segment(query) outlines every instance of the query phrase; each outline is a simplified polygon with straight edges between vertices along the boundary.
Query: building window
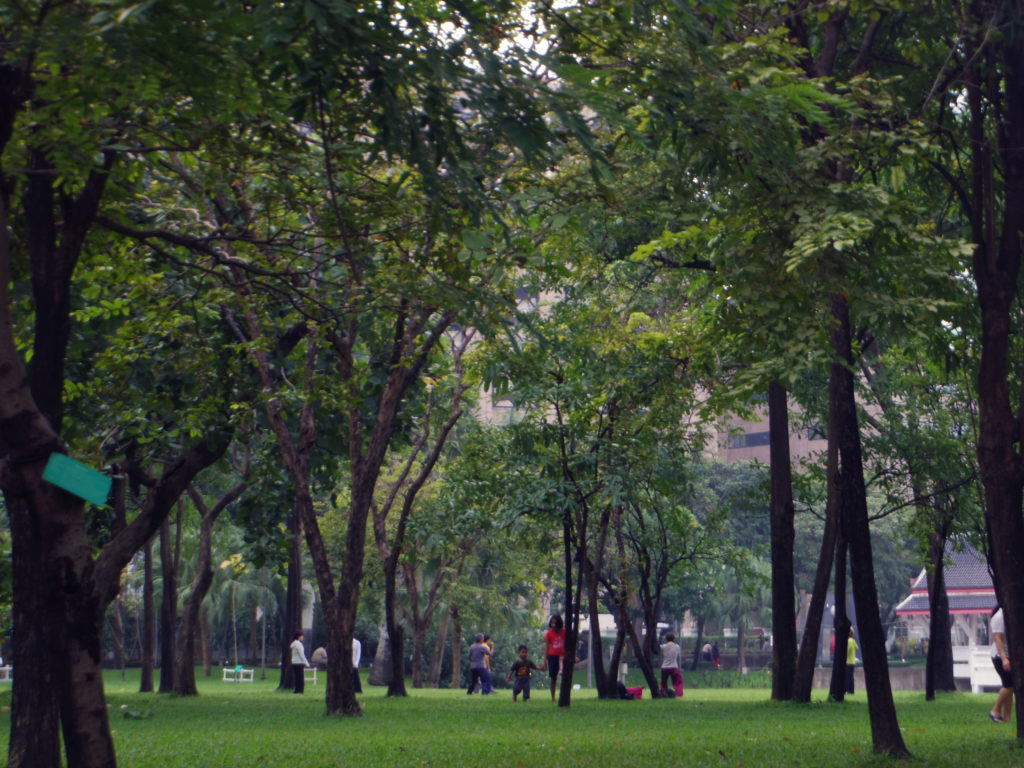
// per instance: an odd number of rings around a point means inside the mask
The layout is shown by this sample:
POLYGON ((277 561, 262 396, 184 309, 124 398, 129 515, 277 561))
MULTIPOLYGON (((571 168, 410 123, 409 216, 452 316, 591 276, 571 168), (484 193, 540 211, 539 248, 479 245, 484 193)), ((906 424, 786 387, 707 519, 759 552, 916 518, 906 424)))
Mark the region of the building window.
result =
POLYGON ((734 449, 767 446, 770 444, 770 432, 766 431, 762 432, 755 432, 733 435, 729 435, 728 446, 729 449, 734 449))

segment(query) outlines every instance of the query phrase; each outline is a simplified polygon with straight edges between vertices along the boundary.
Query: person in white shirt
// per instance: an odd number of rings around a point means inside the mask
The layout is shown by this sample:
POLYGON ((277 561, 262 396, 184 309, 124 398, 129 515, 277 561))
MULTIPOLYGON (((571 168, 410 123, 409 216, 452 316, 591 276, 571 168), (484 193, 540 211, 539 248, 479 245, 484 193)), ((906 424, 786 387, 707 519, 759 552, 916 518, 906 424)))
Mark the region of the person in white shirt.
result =
POLYGON ((291 660, 293 676, 294 693, 301 694, 304 692, 304 680, 305 678, 304 669, 310 665, 304 653, 303 638, 303 631, 297 631, 290 646, 291 650, 291 660))
POLYGON ((1006 645, 1005 624, 1002 608, 997 608, 990 620, 990 631, 993 641, 992 661, 995 668, 1000 677, 1002 686, 998 692, 995 704, 989 715, 990 719, 997 723, 1001 723, 1010 721, 1012 714, 1013 683, 1010 659, 1006 645))
POLYGON ((362 688, 359 673, 359 668, 361 657, 361 643, 357 638, 353 637, 352 642, 352 656, 353 678, 354 691, 357 693, 362 693, 362 688))
POLYGON ((675 643, 675 634, 670 632, 665 635, 666 643, 660 646, 662 656, 661 673, 661 688, 663 692, 667 692, 667 682, 670 677, 673 683, 673 692, 676 697, 682 696, 684 688, 683 678, 680 668, 682 650, 680 646, 675 643))

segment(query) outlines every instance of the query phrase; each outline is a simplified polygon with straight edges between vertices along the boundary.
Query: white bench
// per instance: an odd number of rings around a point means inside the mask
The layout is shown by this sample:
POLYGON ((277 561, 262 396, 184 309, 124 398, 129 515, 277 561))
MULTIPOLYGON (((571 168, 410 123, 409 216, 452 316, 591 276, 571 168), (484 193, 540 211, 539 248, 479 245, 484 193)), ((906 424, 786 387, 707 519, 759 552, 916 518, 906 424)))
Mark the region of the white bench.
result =
POLYGON ((234 668, 226 667, 223 670, 223 682, 254 682, 254 669, 247 669, 239 666, 234 668))
POLYGON ((13 667, 9 665, 0 666, 0 681, 13 681, 13 667))
POLYGON ((1002 686, 1001 680, 992 663, 990 648, 985 647, 981 648, 972 648, 970 662, 970 681, 972 693, 980 693, 986 688, 997 689, 1002 686))
POLYGON ((304 678, 305 682, 310 682, 314 685, 318 684, 317 683, 317 676, 318 668, 314 666, 310 667, 306 667, 304 671, 304 678))
POLYGON ((971 675, 971 655, 973 648, 968 646, 953 646, 953 656, 954 678, 961 679, 969 679, 971 675))

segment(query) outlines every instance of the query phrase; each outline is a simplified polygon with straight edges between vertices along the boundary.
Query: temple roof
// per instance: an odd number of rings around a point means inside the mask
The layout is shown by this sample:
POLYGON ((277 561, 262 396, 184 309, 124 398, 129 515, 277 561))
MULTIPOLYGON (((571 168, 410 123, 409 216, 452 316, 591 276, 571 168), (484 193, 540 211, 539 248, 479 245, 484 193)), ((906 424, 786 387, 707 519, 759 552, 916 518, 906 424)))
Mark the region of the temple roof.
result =
MULTIPOLYGON (((946 551, 947 564, 944 571, 947 592, 959 590, 993 590, 993 584, 985 558, 969 545, 963 545, 963 551, 954 551, 951 544, 947 542, 946 551)), ((923 568, 911 588, 912 592, 927 592, 927 572, 923 568)))
MULTIPOLYGON (((962 545, 962 551, 954 551, 952 543, 947 543, 946 550, 947 561, 944 574, 951 613, 980 613, 992 611, 996 604, 993 584, 985 558, 969 545, 962 545)), ((896 606, 896 615, 929 614, 926 569, 922 570, 911 586, 911 594, 896 606)))
MULTIPOLYGON (((956 594, 948 595, 950 614, 963 613, 989 613, 996 605, 996 599, 994 594, 974 593, 976 594, 956 594)), ((927 594, 915 593, 904 599, 896 608, 896 615, 921 614, 926 614, 930 613, 927 594)))

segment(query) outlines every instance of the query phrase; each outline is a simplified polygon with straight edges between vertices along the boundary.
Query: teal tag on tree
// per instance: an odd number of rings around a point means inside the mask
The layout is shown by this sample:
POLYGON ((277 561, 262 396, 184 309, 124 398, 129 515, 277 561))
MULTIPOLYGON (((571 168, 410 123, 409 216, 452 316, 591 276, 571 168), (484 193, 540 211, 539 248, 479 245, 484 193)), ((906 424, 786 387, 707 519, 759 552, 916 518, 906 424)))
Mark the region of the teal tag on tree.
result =
POLYGON ((42 475, 43 479, 98 506, 104 506, 108 498, 112 482, 109 476, 63 454, 52 453, 42 475))

